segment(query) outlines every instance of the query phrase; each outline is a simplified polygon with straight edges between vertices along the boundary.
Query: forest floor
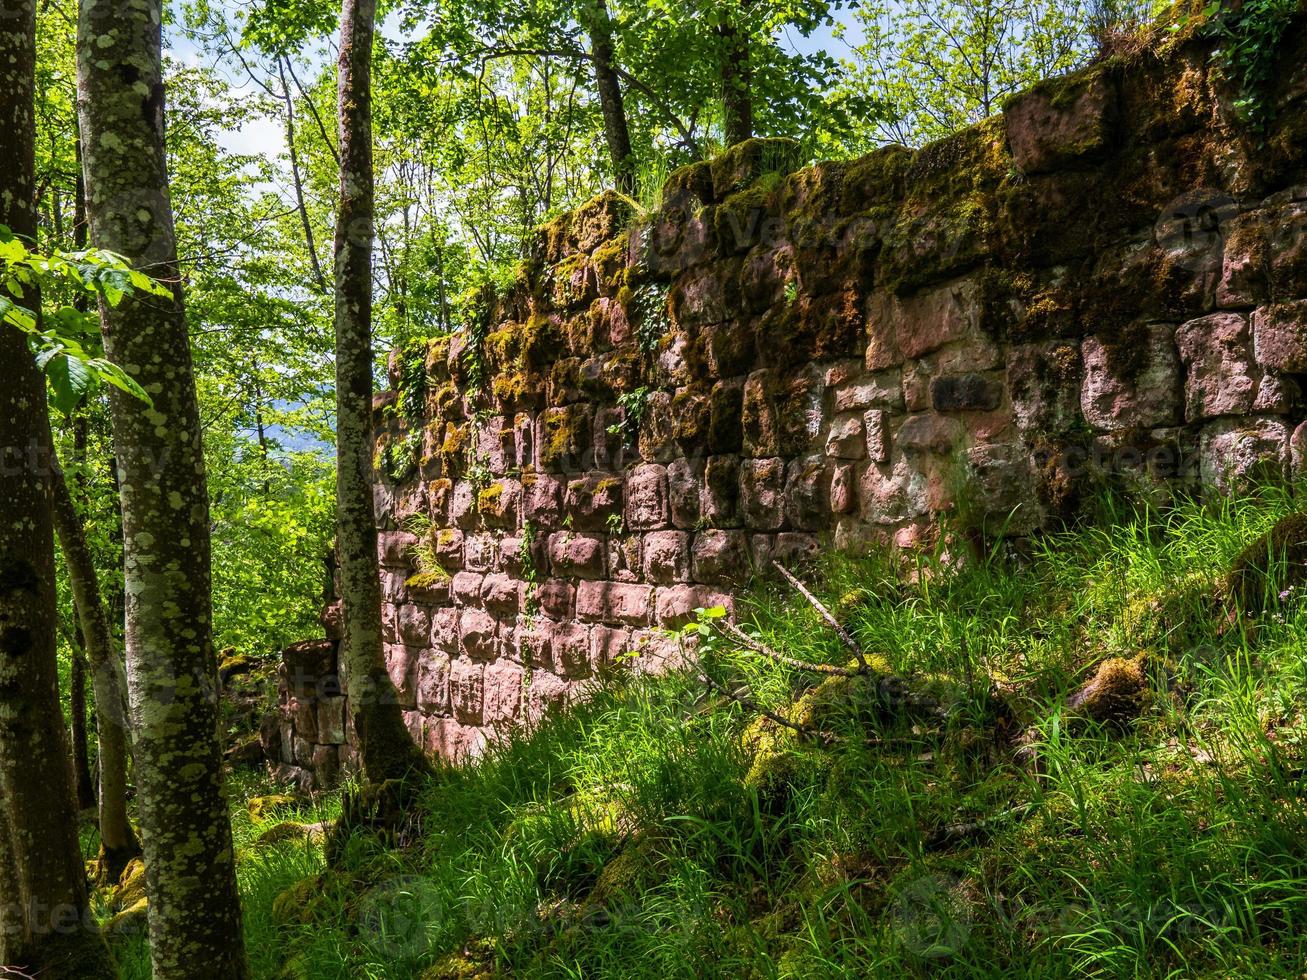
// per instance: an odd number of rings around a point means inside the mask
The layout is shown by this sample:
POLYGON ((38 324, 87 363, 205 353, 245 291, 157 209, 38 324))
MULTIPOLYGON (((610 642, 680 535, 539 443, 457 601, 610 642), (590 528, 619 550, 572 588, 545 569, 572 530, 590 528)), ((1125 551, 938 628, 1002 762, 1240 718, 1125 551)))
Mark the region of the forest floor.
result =
MULTIPOLYGON (((334 817, 340 797, 274 801, 256 818, 245 801, 269 790, 248 779, 232 785, 248 943, 257 978, 954 976, 958 977, 1302 977, 1307 955, 1307 814, 1303 779, 1307 720, 1307 600, 1299 595, 1304 568, 1281 562, 1231 588, 1228 572, 1238 553, 1294 509, 1290 495, 1270 492, 1241 500, 1152 511, 1105 508, 1095 524, 1037 539, 1021 554, 1005 544, 964 562, 936 554, 906 571, 891 558, 828 558, 806 576, 877 668, 906 679, 900 686, 788 667, 705 625, 702 661, 717 687, 690 670, 652 678, 631 670, 609 679, 590 702, 493 751, 477 765, 439 773, 397 841, 352 838, 340 868, 327 870, 317 833, 282 829, 298 839, 258 843, 281 820, 312 824, 334 817)), ((803 661, 856 668, 849 651, 808 602, 784 584, 761 583, 740 597, 740 623, 753 643, 803 661)), ((127 977, 147 977, 143 938, 114 938, 127 977)))

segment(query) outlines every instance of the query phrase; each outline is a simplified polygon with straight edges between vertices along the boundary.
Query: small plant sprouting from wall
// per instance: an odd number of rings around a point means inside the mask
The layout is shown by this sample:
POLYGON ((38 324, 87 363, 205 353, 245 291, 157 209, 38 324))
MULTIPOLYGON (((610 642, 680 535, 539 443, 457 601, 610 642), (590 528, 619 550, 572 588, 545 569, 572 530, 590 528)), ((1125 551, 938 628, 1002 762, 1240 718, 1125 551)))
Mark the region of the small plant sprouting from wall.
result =
POLYGON ((467 375, 469 391, 478 392, 484 389, 489 381, 489 371, 485 361, 485 340, 490 330, 494 295, 493 285, 487 284, 467 293, 463 301, 463 317, 468 341, 462 352, 462 362, 467 375))
POLYGON ((445 583, 451 579, 449 573, 440 563, 437 557, 435 545, 435 537, 436 529, 431 519, 426 515, 419 514, 408 517, 402 524, 402 529, 416 536, 418 540, 409 551, 417 572, 407 580, 406 585, 412 588, 422 588, 445 583))
POLYGON ((1276 110, 1270 100, 1270 89, 1275 76, 1283 36, 1299 6, 1297 0, 1245 0, 1241 3, 1230 0, 1217 0, 1205 8, 1203 13, 1207 20, 1205 31, 1220 42, 1211 57, 1223 76, 1236 87, 1238 94, 1233 104, 1254 135, 1263 139, 1276 110))
POLYGON ((619 395, 617 401, 622 413, 622 419, 608 427, 607 432, 611 435, 619 435, 631 442, 638 437, 641 424, 650 399, 650 389, 645 385, 630 391, 619 395))
POLYGON ((524 611, 528 621, 534 620, 539 611, 539 598, 537 592, 539 581, 539 572, 535 562, 534 550, 538 537, 538 529, 534 522, 528 519, 523 524, 519 546, 518 557, 521 565, 523 578, 525 582, 524 611))
POLYGON ((656 351, 659 340, 667 331, 668 326, 666 312, 668 293, 667 287, 658 283, 648 283, 635 290, 630 301, 629 312, 635 324, 636 339, 640 350, 645 356, 652 356, 656 351))

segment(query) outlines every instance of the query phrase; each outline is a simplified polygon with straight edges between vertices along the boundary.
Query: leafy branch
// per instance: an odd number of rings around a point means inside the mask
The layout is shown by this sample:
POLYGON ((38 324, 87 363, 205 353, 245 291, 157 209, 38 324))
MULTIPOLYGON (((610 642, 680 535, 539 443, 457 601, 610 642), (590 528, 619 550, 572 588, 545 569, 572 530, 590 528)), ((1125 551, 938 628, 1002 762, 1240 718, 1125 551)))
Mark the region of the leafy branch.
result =
POLYGON ((61 305, 49 312, 40 311, 39 299, 41 291, 70 291, 76 296, 95 298, 114 308, 127 296, 137 292, 171 299, 172 291, 130 266, 126 258, 105 250, 91 249, 69 253, 57 251, 47 255, 30 250, 9 228, 0 224, 0 323, 8 324, 28 335, 35 349, 36 364, 49 380, 52 405, 66 415, 91 391, 104 382, 148 404, 153 404, 145 390, 123 369, 98 352, 98 322, 94 316, 73 305, 61 305))

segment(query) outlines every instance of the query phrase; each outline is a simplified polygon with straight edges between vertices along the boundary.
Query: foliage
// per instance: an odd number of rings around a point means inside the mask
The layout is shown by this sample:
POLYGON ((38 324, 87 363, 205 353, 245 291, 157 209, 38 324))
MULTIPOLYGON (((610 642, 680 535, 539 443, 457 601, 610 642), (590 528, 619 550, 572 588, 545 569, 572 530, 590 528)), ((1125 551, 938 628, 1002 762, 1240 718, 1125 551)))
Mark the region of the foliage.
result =
POLYGON ((1213 54, 1213 59, 1225 77, 1236 86, 1238 94, 1233 106, 1245 118, 1254 136, 1262 137, 1274 115, 1273 106, 1267 101, 1278 63, 1281 40, 1293 16, 1301 7, 1296 0, 1244 0, 1238 3, 1227 0, 1217 0, 1204 8, 1205 30, 1220 42, 1213 54))
POLYGON ((1102 19, 1103 7, 1083 0, 986 0, 965 4, 941 4, 925 0, 907 0, 901 4, 874 0, 859 5, 856 16, 863 38, 854 48, 853 73, 846 87, 864 92, 890 110, 875 122, 874 140, 916 146, 949 134, 999 112, 1005 99, 1039 80, 1068 71, 1084 63, 1093 52, 1092 35, 1102 19))
MULTIPOLYGON (((1025 561, 998 551, 979 561, 925 555, 907 577, 890 557, 827 559, 813 584, 866 650, 881 653, 892 670, 948 694, 953 707, 943 716, 884 715, 853 688, 805 680, 802 672, 719 641, 706 663, 727 690, 743 685, 769 711, 820 710, 833 737, 824 743, 779 731, 746 704, 713 696, 693 672, 613 677, 572 713, 552 719, 468 768, 440 773, 424 797, 419 845, 394 853, 360 837, 346 850, 349 890, 327 899, 321 920, 277 932, 279 943, 296 950, 297 975, 397 977, 486 974, 525 976, 1086 976, 1294 977, 1305 952, 1299 923, 1307 910, 1307 839, 1296 780, 1307 744, 1307 679, 1302 670, 1307 607, 1290 591, 1245 628, 1232 628, 1214 590, 1232 557, 1295 504, 1285 493, 1210 505, 1184 504, 1167 515, 1104 503, 1105 523, 1043 539, 1025 561), (1066 696, 1105 660, 1144 652, 1157 696, 1148 712, 1125 728, 1077 724, 1066 696), (1037 762, 1018 767, 1013 756, 1023 744, 1037 762)), ((743 626, 757 641, 810 662, 843 664, 848 652, 795 593, 761 583, 743 601, 743 626)), ((252 923, 266 922, 270 890, 246 898, 252 923)))
POLYGON ((66 415, 102 381, 150 405, 150 398, 125 369, 98 353, 98 321, 73 305, 60 305, 48 312, 30 307, 39 304, 41 295, 68 293, 98 299, 114 308, 132 292, 171 298, 171 291, 130 266, 126 260, 110 252, 91 249, 73 253, 54 252, 47 256, 32 251, 6 227, 0 224, 0 323, 8 324, 26 333, 35 347, 37 364, 49 380, 54 406, 66 415))

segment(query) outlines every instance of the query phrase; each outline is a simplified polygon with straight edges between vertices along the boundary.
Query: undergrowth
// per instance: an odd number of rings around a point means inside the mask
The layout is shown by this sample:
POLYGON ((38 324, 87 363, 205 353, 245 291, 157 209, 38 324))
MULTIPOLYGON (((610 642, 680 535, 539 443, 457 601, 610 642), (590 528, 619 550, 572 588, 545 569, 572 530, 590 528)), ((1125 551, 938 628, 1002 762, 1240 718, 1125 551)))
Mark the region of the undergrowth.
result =
MULTIPOLYGON (((806 578, 875 662, 937 697, 944 710, 915 714, 717 640, 701 662, 735 699, 718 697, 693 671, 651 677, 636 669, 610 681, 586 704, 491 752, 476 766, 441 772, 424 796, 417 840, 397 851, 361 837, 350 843, 344 867, 311 880, 298 923, 275 928, 268 912, 274 895, 298 877, 323 872, 316 852, 294 847, 244 853, 241 879, 258 977, 756 977, 889 976, 1004 977, 1300 977, 1307 912, 1307 825, 1302 790, 1307 612, 1283 570, 1265 577, 1264 611, 1244 616, 1222 601, 1222 578, 1236 554, 1293 507, 1291 496, 1269 491, 1250 499, 1156 511, 1111 510, 1098 525, 1041 538, 1022 551, 1005 544, 966 562, 944 551, 906 570, 889 558, 828 558, 806 578), (1139 718, 1099 726, 1067 709, 1068 698, 1107 658, 1135 658, 1146 669, 1151 697, 1139 718), (812 719, 821 736, 796 732, 759 716, 812 719)), ((741 622, 757 642, 807 662, 848 665, 850 653, 793 590, 763 581, 741 598, 741 622)))

